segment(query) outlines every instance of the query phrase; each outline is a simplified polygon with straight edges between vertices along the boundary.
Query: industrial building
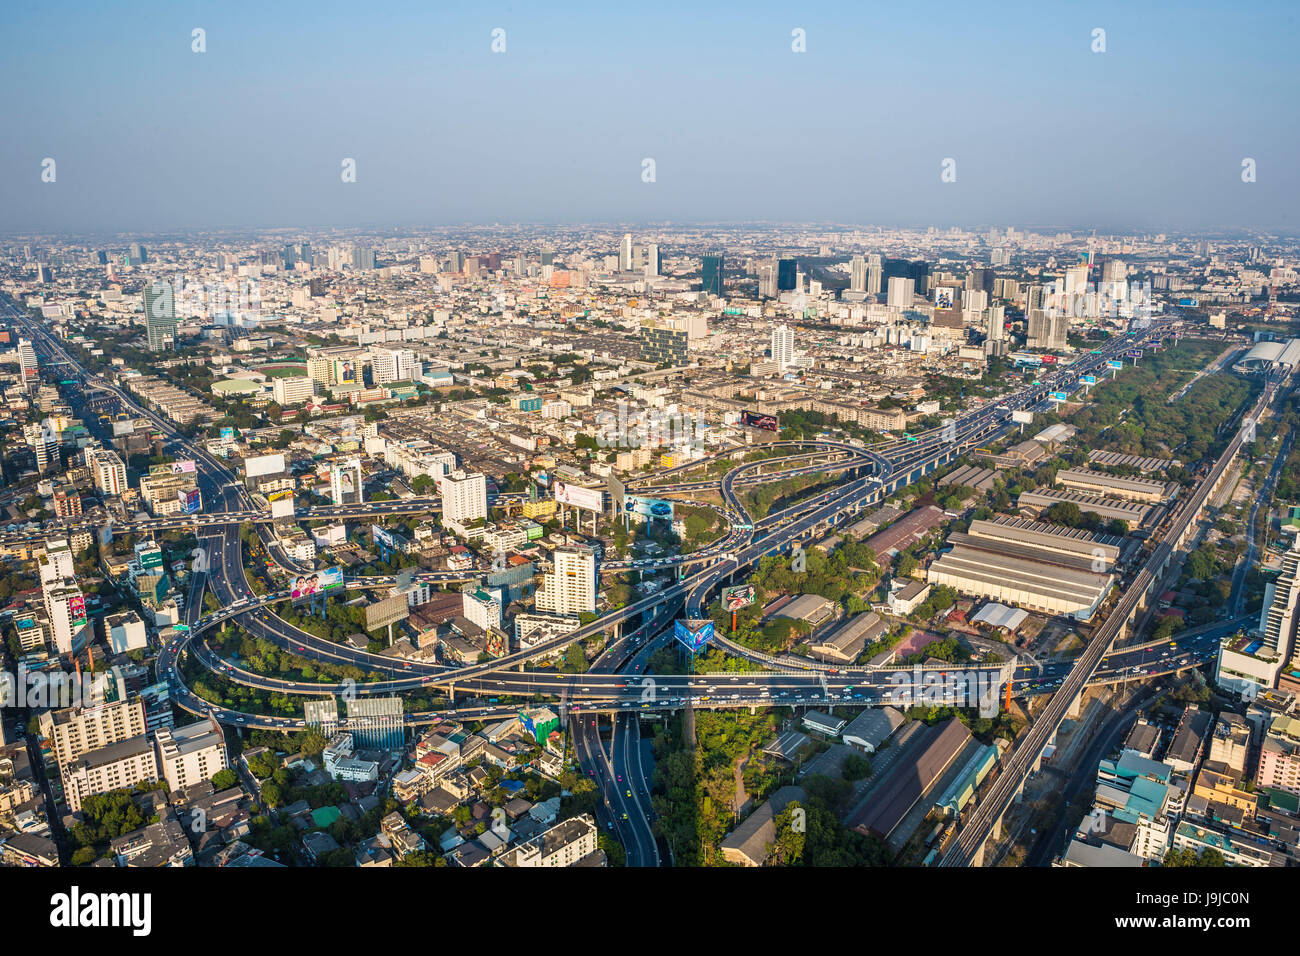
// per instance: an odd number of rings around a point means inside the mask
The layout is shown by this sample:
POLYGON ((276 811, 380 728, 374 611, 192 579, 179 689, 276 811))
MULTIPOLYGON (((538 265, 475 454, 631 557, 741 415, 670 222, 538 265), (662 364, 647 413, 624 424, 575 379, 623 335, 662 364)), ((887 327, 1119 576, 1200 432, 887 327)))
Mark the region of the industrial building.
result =
POLYGON ((927 568, 927 578, 932 584, 949 586, 960 592, 1047 613, 1067 615, 1083 621, 1090 618, 1110 590, 1121 546, 1118 538, 1017 519, 973 521, 968 532, 949 535, 950 549, 927 568))
POLYGON ((1056 484, 1063 488, 1084 494, 1154 504, 1170 500, 1179 491, 1177 483, 1134 477, 1124 477, 1087 469, 1073 468, 1060 471, 1056 476, 1056 484))
POLYGON ((1020 511, 1032 517, 1044 512, 1053 505, 1062 502, 1076 504, 1082 513, 1092 512, 1104 519, 1125 521, 1130 529, 1135 529, 1147 523, 1153 512, 1154 506, 1141 502, 1131 501, 1048 488, 1034 491, 1023 492, 1018 496, 1017 505, 1020 511))

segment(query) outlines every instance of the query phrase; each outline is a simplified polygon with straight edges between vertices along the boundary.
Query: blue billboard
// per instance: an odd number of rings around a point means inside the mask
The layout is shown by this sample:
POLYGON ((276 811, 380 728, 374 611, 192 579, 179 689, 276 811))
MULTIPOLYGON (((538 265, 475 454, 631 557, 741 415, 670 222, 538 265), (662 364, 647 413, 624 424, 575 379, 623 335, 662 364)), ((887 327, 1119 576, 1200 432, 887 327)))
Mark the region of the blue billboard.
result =
POLYGON ((343 583, 342 572, 340 568, 334 567, 321 571, 297 576, 293 579, 290 594, 291 599, 295 601, 329 590, 341 587, 343 583))
POLYGON ((671 522, 674 518, 673 501, 630 495, 626 495, 624 499, 624 509, 626 513, 638 515, 647 519, 665 520, 671 522))
POLYGON ((1080 380, 1083 385, 1096 385, 1097 380, 1095 375, 1083 375, 1080 380))
POLYGON ((674 622, 674 638, 692 653, 699 653, 714 635, 714 622, 710 619, 693 619, 685 620, 679 619, 674 622))
POLYGON ((181 511, 185 514, 193 514, 198 513, 201 509, 201 495, 198 488, 186 490, 178 490, 178 498, 181 507, 181 511))
POLYGON ((232 427, 222 427, 220 431, 220 438, 223 440, 233 440, 235 437, 235 429, 232 427))

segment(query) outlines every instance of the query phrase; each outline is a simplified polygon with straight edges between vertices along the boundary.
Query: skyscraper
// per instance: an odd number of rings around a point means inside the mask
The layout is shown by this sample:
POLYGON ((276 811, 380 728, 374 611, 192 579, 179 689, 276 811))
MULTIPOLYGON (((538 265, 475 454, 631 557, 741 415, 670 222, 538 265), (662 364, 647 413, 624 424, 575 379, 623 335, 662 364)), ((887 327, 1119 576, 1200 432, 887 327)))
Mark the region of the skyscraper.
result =
POLYGON ((862 255, 855 255, 851 261, 851 272, 850 291, 857 293, 865 293, 867 285, 867 265, 862 255))
POLYGON ((723 255, 719 254, 704 255, 702 262, 702 290, 707 294, 722 298, 725 283, 723 255))
POLYGON ((649 278, 658 277, 660 273, 660 267, 659 248, 656 243, 650 243, 646 248, 646 256, 645 275, 649 278))
POLYGON ((20 339, 18 344, 17 351, 19 359, 21 378, 23 386, 28 387, 39 381, 39 364, 37 355, 29 339, 20 339))
POLYGON ((628 272, 632 270, 632 236, 625 233, 620 244, 619 265, 620 272, 628 272))
POLYGON ((777 265, 775 261, 769 261, 759 265, 757 270, 758 276, 758 293, 761 298, 776 298, 778 293, 777 288, 777 265))
POLYGON ((161 351, 175 348, 175 337, 176 323, 174 293, 170 283, 154 281, 145 287, 144 298, 148 349, 152 351, 161 351))
POLYGON ((795 259, 778 259, 778 269, 777 286, 778 292, 795 290, 797 282, 797 264, 795 259))
POLYGON ((794 330, 787 326, 775 326, 771 334, 771 358, 783 369, 787 368, 794 363, 794 330))

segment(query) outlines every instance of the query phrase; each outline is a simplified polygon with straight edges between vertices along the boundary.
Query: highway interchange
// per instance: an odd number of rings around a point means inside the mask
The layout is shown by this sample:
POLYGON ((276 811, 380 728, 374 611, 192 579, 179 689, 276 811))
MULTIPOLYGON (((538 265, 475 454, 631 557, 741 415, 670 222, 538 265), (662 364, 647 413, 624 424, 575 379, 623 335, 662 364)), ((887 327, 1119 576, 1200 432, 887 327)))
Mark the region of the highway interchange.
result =
MULTIPOLYGON (((713 544, 689 555, 602 563, 602 570, 676 568, 677 581, 543 645, 482 664, 456 668, 387 657, 320 639, 276 617, 272 609, 289 596, 284 591, 255 597, 245 576, 240 525, 253 523, 275 562, 293 570, 265 514, 252 500, 239 477, 199 443, 186 441, 168 421, 138 405, 114 383, 87 373, 43 327, 6 302, 10 317, 24 324, 41 353, 77 368, 85 385, 111 393, 123 407, 151 420, 166 436, 169 452, 195 459, 204 505, 203 515, 133 522, 131 531, 180 526, 194 528, 203 550, 191 579, 184 619, 189 630, 167 643, 158 654, 158 675, 169 682, 177 705, 236 727, 296 730, 304 725, 300 718, 239 713, 200 699, 181 680, 180 658, 190 653, 203 667, 238 683, 279 693, 310 695, 388 694, 436 688, 452 700, 439 712, 407 714, 412 726, 449 717, 470 720, 506 716, 518 710, 480 697, 550 700, 574 723, 573 744, 581 766, 601 787, 604 825, 618 832, 632 866, 663 863, 649 824, 649 777, 639 740, 639 716, 686 707, 859 706, 896 702, 896 668, 831 667, 802 659, 767 657, 717 636, 716 644, 761 666, 761 672, 646 677, 648 654, 670 642, 673 618, 700 616, 716 591, 766 555, 786 553, 888 498, 895 490, 1009 430, 1012 411, 1040 408, 1050 392, 1068 388, 1125 351, 1169 332, 1161 325, 1113 339, 1107 347, 956 420, 950 427, 867 448, 827 441, 771 443, 789 454, 733 466, 718 480, 645 484, 636 492, 650 495, 717 489, 728 530, 713 544), (357 667, 381 679, 358 683, 294 682, 252 673, 218 657, 202 637, 228 620, 302 658, 357 667), (737 491, 741 486, 834 469, 846 477, 833 487, 755 521, 737 491), (611 640, 586 674, 524 669, 529 661, 612 629, 611 640), (220 610, 203 615, 203 590, 215 595, 220 610), (599 723, 613 719, 610 748, 603 747, 599 723)), ((1112 649, 1095 635, 1084 655, 1094 655, 1082 683, 1113 683, 1198 666, 1211 657, 1235 620, 1173 642, 1112 649)), ((1075 663, 1018 662, 964 669, 1011 683, 1013 695, 1051 694, 1083 672, 1075 663)), ((298 517, 366 517, 437 510, 437 498, 410 499, 300 510, 298 517)), ((476 578, 483 572, 425 572, 416 579, 439 583, 476 578)), ((391 586, 392 578, 357 578, 345 582, 348 588, 391 586)), ((647 479, 655 481, 734 454, 728 452, 647 479)), ((926 677, 952 683, 960 675, 937 669, 926 677)), ((957 687, 941 700, 968 704, 957 687)), ((500 495, 498 505, 516 496, 500 495)))

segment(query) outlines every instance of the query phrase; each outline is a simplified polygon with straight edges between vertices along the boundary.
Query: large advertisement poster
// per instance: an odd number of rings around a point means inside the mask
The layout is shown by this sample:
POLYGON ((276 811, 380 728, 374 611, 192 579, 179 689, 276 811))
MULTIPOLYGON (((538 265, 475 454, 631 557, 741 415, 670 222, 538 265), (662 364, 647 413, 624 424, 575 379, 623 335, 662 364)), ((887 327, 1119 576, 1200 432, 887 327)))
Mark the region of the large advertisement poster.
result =
POLYGON ((673 501, 629 495, 625 497, 625 511, 645 518, 663 520, 671 522, 674 518, 673 501))
POLYGON ((768 414, 762 414, 746 411, 742 413, 741 422, 743 426, 762 429, 774 432, 779 431, 778 421, 776 416, 768 414))
POLYGON ((674 635, 675 639, 693 653, 698 653, 714 635, 714 622, 709 619, 700 619, 682 620, 674 621, 674 635))
POLYGON ((947 286, 940 286, 935 288, 935 308, 938 310, 949 310, 953 309, 954 295, 953 297, 954 288, 947 286))
POLYGON ((600 512, 604 511, 604 494, 602 489, 591 489, 555 480, 553 487, 555 501, 589 511, 600 512))
POLYGON ((79 595, 70 596, 68 603, 69 615, 71 623, 74 627, 85 623, 86 616, 84 596, 79 595))
POLYGON ((172 463, 172 474, 191 474, 196 472, 196 463, 192 460, 185 460, 183 461, 177 461, 172 463))
POLYGON ((331 568, 318 572, 295 576, 293 580, 290 595, 293 600, 308 598, 316 594, 343 586, 342 573, 340 568, 331 568))
POLYGON ((182 489, 177 492, 178 499, 180 503, 182 512, 186 514, 194 514, 199 512, 201 508, 201 495, 198 488, 186 490, 182 489))
POLYGON ((247 458, 244 462, 247 477, 252 478, 267 475, 279 474, 285 472, 285 459, 283 454, 273 454, 269 455, 247 458))
POLYGON ((750 585, 739 585, 723 589, 721 596, 723 605, 726 611, 731 612, 737 611, 753 603, 755 599, 755 588, 750 585))

